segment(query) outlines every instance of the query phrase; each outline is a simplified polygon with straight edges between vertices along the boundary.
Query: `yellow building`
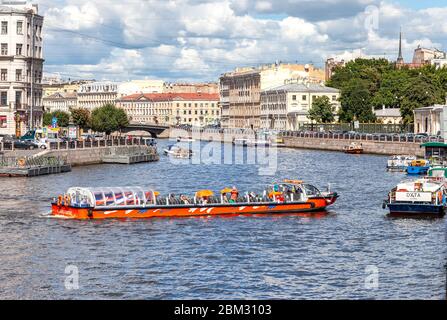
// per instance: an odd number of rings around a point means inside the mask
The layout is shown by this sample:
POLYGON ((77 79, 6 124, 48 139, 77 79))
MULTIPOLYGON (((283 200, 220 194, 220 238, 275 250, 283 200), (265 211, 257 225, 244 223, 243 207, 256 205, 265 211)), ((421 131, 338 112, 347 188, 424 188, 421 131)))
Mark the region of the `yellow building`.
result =
POLYGON ((195 126, 202 126, 219 122, 220 118, 219 97, 217 94, 181 93, 163 93, 161 94, 136 94, 127 96, 122 98, 117 101, 117 105, 125 110, 133 123, 148 123, 164 125, 172 125, 189 124, 195 126))
POLYGON ((310 83, 323 83, 325 78, 324 70, 316 68, 312 65, 282 64, 274 64, 272 65, 266 65, 256 68, 241 68, 221 76, 219 84, 220 90, 220 102, 222 110, 222 127, 227 128, 249 128, 256 129, 261 127, 261 91, 274 87, 282 86, 288 81, 306 81, 310 83))

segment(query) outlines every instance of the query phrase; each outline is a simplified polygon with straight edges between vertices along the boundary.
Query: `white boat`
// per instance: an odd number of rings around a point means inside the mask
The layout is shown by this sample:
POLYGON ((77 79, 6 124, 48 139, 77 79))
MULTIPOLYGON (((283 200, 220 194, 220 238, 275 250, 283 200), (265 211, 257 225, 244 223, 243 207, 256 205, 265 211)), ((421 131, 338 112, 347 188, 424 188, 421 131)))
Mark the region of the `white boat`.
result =
POLYGON ((404 155, 395 155, 391 157, 390 157, 387 162, 387 170, 390 171, 406 171, 407 167, 411 166, 412 161, 417 160, 416 156, 404 155))
POLYGON ((410 181, 402 182, 395 187, 389 192, 388 199, 384 201, 383 208, 388 207, 392 215, 398 214, 411 215, 444 215, 447 203, 447 199, 446 196, 447 192, 445 183, 434 177, 427 177, 410 181))
POLYGON ((194 155, 193 154, 192 150, 179 147, 179 146, 174 145, 170 145, 165 149, 163 151, 166 156, 171 156, 175 158, 182 159, 188 159, 192 157, 194 155))
POLYGON ((177 138, 177 142, 189 142, 187 143, 191 142, 195 142, 195 140, 191 138, 187 138, 179 137, 177 138))
POLYGON ((262 146, 266 146, 264 147, 270 146, 271 142, 267 140, 251 139, 245 139, 241 138, 243 139, 234 139, 233 141, 233 145, 248 147, 253 147, 262 146))

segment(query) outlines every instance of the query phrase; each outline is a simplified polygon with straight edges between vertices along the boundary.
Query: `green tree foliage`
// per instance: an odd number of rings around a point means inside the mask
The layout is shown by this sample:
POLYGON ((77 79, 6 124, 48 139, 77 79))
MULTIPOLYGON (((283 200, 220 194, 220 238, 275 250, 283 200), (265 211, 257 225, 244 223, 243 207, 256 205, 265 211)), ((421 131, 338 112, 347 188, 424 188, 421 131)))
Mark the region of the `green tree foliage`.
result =
POLYGON ((313 101, 311 109, 309 110, 309 114, 308 118, 311 120, 315 121, 318 123, 330 123, 334 121, 335 119, 333 113, 334 109, 331 103, 329 98, 326 96, 320 96, 322 97, 318 97, 313 101))
POLYGON ((107 104, 103 106, 94 110, 93 111, 91 117, 91 126, 94 131, 99 132, 105 132, 106 134, 110 134, 121 129, 129 124, 129 120, 127 115, 124 110, 115 106, 111 104, 107 104))
POLYGON ((86 129, 90 128, 91 124, 91 114, 89 110, 84 108, 76 108, 71 110, 71 115, 73 123, 77 125, 82 129, 86 129))
POLYGON ((426 66, 416 69, 403 68, 397 69, 394 64, 382 59, 358 59, 348 63, 343 67, 338 67, 334 70, 335 74, 327 85, 341 89, 341 100, 340 121, 345 122, 356 120, 363 122, 370 122, 376 120, 371 109, 384 107, 391 108, 400 108, 404 123, 413 122, 413 109, 430 106, 436 103, 444 103, 447 91, 447 68, 437 70, 432 66, 426 66))
POLYGON ((56 117, 58 120, 58 126, 61 127, 68 127, 70 118, 70 114, 66 112, 62 111, 53 111, 55 112, 48 113, 44 113, 43 118, 43 125, 46 126, 51 126, 53 117, 56 117))

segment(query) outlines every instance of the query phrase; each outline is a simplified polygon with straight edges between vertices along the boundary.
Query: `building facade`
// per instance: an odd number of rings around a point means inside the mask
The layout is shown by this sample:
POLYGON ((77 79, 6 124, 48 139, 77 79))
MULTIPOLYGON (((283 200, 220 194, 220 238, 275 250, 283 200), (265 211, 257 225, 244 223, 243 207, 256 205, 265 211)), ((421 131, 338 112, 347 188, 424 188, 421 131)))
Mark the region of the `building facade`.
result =
POLYGON ((71 92, 67 93, 63 92, 57 92, 49 96, 44 97, 43 100, 44 111, 47 112, 61 111, 68 112, 72 109, 77 107, 77 92, 71 92))
POLYGON ((247 128, 256 129, 261 127, 261 91, 274 87, 284 85, 286 81, 292 80, 297 81, 307 81, 311 83, 324 83, 325 72, 310 65, 282 64, 278 64, 271 65, 267 65, 256 68, 245 68, 237 69, 233 72, 227 73, 221 76, 219 81, 220 93, 220 103, 222 110, 222 127, 227 128, 247 128))
POLYGON ((383 107, 382 109, 378 109, 374 110, 373 111, 378 121, 379 122, 385 124, 402 124, 403 120, 401 115, 400 108, 389 108, 383 107))
POLYGON ((261 92, 261 128, 265 129, 282 130, 298 130, 304 123, 310 123, 310 119, 308 118, 309 112, 313 102, 319 97, 325 96, 329 98, 333 108, 334 116, 336 116, 340 108, 340 92, 338 89, 327 87, 321 84, 299 83, 291 83, 285 85, 265 90, 261 92))
POLYGON ((426 133, 430 135, 441 135, 445 139, 447 139, 447 105, 434 105, 434 106, 419 108, 414 110, 414 133, 426 133))
POLYGON ((168 93, 194 93, 215 94, 219 94, 219 87, 217 83, 197 83, 193 84, 187 83, 165 83, 164 87, 163 92, 168 93))
POLYGON ((43 96, 44 98, 52 95, 56 93, 78 93, 79 90, 81 85, 91 83, 94 81, 85 80, 81 80, 79 81, 73 81, 54 83, 55 82, 48 83, 44 83, 42 86, 43 92, 43 96))
POLYGON ((179 93, 162 93, 160 94, 136 94, 124 97, 118 100, 117 105, 125 110, 133 123, 148 123, 164 125, 172 125, 189 124, 193 126, 203 126, 216 123, 220 121, 219 94, 179 93))
POLYGON ((22 2, 10 2, 6 5, 0 5, 0 130, 0 134, 12 134, 21 135, 29 128, 41 127, 43 114, 42 99, 42 87, 43 53, 42 48, 43 40, 42 36, 43 17, 39 15, 37 5, 33 5, 22 2))
POLYGON ((111 82, 94 82, 90 83, 84 84, 79 87, 78 98, 78 107, 87 109, 91 111, 95 109, 103 106, 106 104, 116 104, 118 97, 118 89, 119 83, 111 82))

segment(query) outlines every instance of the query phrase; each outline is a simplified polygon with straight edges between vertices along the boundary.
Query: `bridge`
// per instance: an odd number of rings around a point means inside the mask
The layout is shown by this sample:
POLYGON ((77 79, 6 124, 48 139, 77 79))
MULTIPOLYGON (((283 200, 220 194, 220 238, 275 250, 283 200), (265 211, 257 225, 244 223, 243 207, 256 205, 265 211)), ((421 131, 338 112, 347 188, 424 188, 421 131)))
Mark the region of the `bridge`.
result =
POLYGON ((156 124, 142 123, 130 123, 129 125, 121 130, 123 133, 127 133, 135 131, 144 131, 150 133, 152 137, 156 137, 166 130, 170 128, 169 126, 165 126, 156 124))

